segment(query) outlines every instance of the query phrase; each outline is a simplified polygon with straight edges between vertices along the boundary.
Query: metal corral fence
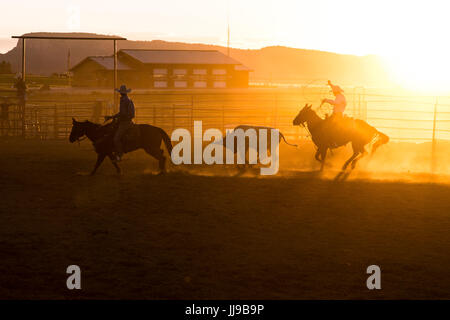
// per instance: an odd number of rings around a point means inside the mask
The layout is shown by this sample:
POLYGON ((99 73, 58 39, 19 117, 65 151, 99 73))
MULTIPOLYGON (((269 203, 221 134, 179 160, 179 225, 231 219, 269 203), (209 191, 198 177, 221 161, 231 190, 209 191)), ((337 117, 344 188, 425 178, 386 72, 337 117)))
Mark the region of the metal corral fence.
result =
POLYGON ((60 139, 67 138, 71 129, 73 116, 83 119, 87 119, 97 122, 101 121, 101 116, 105 111, 104 102, 94 101, 89 101, 72 103, 68 103, 44 100, 27 101, 25 108, 16 103, 9 105, 0 105, 3 109, 0 124, 0 136, 20 136, 26 138, 49 139, 60 139))
MULTIPOLYGON (((331 107, 325 106, 319 109, 320 100, 330 95, 324 88, 310 89, 306 94, 304 90, 268 91, 256 92, 251 90, 247 92, 211 93, 206 92, 192 93, 135 93, 130 95, 136 105, 136 123, 147 123, 164 128, 170 134, 175 128, 184 128, 192 130, 194 120, 202 120, 204 129, 217 128, 224 131, 240 124, 249 124, 276 127, 288 138, 292 141, 305 139, 309 134, 304 128, 292 125, 292 120, 306 103, 310 103, 322 115, 331 112, 331 107)), ((356 88, 346 93, 348 103, 346 114, 364 120, 391 137, 391 141, 403 141, 418 142, 433 141, 437 139, 450 140, 450 97, 438 97, 381 95, 362 88, 356 88)), ((78 120, 88 120, 101 123, 104 115, 111 115, 114 110, 112 102, 107 100, 79 99, 75 102, 58 101, 57 99, 47 100, 29 99, 24 110, 16 104, 1 106, 0 135, 17 136, 40 139, 66 139, 70 133, 73 116, 78 120)))

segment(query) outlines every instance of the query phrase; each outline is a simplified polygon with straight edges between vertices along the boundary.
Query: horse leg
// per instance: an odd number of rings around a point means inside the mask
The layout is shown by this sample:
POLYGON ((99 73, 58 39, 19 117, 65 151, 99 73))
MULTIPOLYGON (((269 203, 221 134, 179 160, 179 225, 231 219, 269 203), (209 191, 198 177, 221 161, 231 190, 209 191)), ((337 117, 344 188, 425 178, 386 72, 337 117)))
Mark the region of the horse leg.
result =
POLYGON ((356 165, 357 161, 359 161, 363 156, 367 154, 367 153, 364 149, 361 153, 360 151, 359 157, 358 155, 351 163, 351 168, 354 169, 356 165))
POLYGON ((346 169, 351 162, 352 164, 352 168, 353 170, 356 164, 356 162, 361 158, 358 156, 362 155, 361 156, 365 154, 366 152, 364 148, 364 144, 359 142, 352 142, 353 155, 346 161, 342 169, 342 170, 346 170, 346 169))
POLYGON ((106 156, 105 154, 98 154, 96 163, 93 170, 90 175, 92 176, 95 175, 95 174, 97 170, 104 160, 106 156))
POLYGON ((323 148, 325 149, 321 150, 320 154, 321 158, 321 166, 320 171, 323 171, 324 166, 327 153, 327 148, 323 148))
POLYGON ((320 162, 321 162, 321 159, 319 157, 320 153, 320 149, 317 149, 316 153, 315 154, 315 159, 320 162))
POLYGON ((347 162, 351 162, 351 168, 354 169, 356 165, 357 162, 367 153, 364 147, 364 142, 352 142, 352 148, 354 152, 353 158, 351 161, 347 161, 345 167, 346 168, 347 167, 349 163, 347 162))
POLYGON ((109 154, 108 156, 110 159, 112 163, 116 169, 117 173, 118 174, 120 175, 122 173, 120 167, 119 167, 115 158, 113 154, 109 154))
POLYGON ((346 169, 351 162, 358 156, 360 152, 354 150, 354 152, 352 156, 347 160, 342 168, 343 171, 346 170, 346 169))
POLYGON ((144 151, 159 161, 159 164, 160 174, 166 172, 165 166, 166 158, 163 154, 164 154, 164 151, 161 149, 157 148, 153 149, 149 148, 145 148, 144 151))

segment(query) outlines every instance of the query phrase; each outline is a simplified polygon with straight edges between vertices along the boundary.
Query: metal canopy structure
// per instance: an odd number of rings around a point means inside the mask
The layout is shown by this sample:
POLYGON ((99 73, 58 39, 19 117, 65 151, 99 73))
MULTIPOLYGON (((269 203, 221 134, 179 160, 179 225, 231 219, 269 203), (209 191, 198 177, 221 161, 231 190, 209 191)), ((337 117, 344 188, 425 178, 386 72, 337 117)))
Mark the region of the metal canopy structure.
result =
MULTIPOLYGON (((114 86, 113 91, 117 86, 117 40, 127 40, 126 38, 113 36, 107 37, 102 36, 98 37, 92 36, 93 37, 79 36, 50 36, 28 35, 23 35, 21 36, 13 36, 11 38, 22 39, 22 78, 25 82, 26 74, 26 53, 25 55, 26 41, 28 39, 36 39, 59 40, 90 40, 113 41, 114 59, 114 86)), ((117 103, 116 94, 114 94, 114 103, 117 108, 117 103)))

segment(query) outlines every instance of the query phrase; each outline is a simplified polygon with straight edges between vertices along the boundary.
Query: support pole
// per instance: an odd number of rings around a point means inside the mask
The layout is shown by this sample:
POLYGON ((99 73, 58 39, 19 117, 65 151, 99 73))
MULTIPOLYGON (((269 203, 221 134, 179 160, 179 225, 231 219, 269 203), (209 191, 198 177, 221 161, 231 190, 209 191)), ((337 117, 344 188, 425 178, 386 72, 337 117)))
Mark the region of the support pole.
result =
POLYGON ((115 88, 117 88, 117 79, 118 81, 117 72, 117 41, 115 40, 113 40, 114 44, 114 85, 113 89, 114 101, 114 105, 115 111, 113 112, 117 112, 118 108, 118 104, 117 93, 115 92, 115 88))
POLYGON ((26 44, 26 39, 24 38, 22 38, 22 77, 23 81, 25 81, 26 75, 26 56, 25 50, 26 44))
MULTIPOLYGON (((21 127, 21 133, 22 137, 25 137, 25 128, 26 130, 25 121, 26 113, 25 109, 26 103, 26 99, 24 95, 20 100, 20 104, 19 109, 20 107, 21 127)), ((23 84, 25 84, 26 74, 26 42, 25 38, 22 38, 22 78, 23 84)))

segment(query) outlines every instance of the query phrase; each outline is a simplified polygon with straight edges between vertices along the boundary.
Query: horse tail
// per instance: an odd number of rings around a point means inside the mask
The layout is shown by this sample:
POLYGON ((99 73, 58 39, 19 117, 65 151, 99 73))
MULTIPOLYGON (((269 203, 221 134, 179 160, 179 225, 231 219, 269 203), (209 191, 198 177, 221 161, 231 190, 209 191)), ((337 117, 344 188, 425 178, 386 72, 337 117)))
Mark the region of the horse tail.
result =
POLYGON ((377 139, 372 148, 371 154, 375 154, 374 153, 380 146, 389 142, 390 138, 385 134, 377 130, 376 131, 376 135, 377 135, 376 139, 377 139))
POLYGON ((379 136, 379 138, 383 145, 384 144, 385 144, 389 142, 390 138, 385 134, 379 131, 377 131, 377 132, 379 136))
POLYGON ((173 147, 171 143, 171 140, 167 133, 162 129, 160 129, 161 131, 161 135, 165 145, 168 151, 170 156, 171 156, 171 154, 173 147))
POLYGON ((298 145, 289 143, 287 142, 283 134, 281 132, 279 133, 281 137, 287 145, 294 146, 294 147, 298 147, 298 145))

